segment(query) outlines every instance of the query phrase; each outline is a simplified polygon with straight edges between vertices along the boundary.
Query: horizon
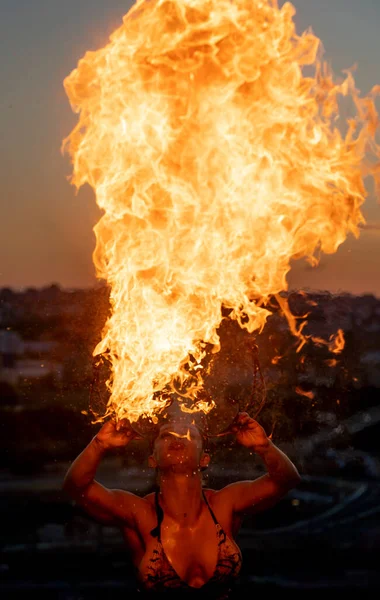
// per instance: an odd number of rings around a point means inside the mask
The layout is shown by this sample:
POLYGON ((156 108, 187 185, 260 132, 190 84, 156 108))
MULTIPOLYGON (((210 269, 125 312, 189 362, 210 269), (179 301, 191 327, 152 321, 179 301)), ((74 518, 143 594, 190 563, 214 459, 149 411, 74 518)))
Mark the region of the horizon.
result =
MULTIPOLYGON (((82 287, 75 287, 65 286, 55 282, 48 283, 40 286, 24 286, 20 287, 0 286, 0 295, 4 290, 8 290, 15 294, 22 294, 33 291, 38 292, 43 292, 56 287, 60 292, 69 293, 93 291, 100 289, 108 288, 111 289, 111 286, 105 281, 99 281, 94 284, 82 287)), ((289 294, 304 293, 308 295, 324 295, 332 298, 336 298, 344 296, 348 296, 357 298, 366 297, 372 297, 379 301, 380 301, 380 295, 377 295, 371 292, 355 293, 344 290, 333 292, 327 289, 316 289, 300 287, 283 290, 278 294, 289 294)), ((275 296, 272 293, 269 297, 275 296)))

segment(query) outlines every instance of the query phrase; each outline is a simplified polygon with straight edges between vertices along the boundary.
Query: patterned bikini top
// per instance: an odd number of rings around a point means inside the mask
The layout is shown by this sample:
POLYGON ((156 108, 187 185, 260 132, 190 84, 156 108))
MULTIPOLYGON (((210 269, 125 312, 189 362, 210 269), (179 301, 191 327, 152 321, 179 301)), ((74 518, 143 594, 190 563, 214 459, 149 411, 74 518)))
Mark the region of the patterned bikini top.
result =
POLYGON ((179 591, 182 599, 194 595, 198 598, 207 598, 207 600, 223 600, 228 598, 234 584, 240 571, 242 563, 242 556, 239 548, 235 542, 228 537, 217 520, 203 491, 203 496, 216 527, 218 546, 217 562, 214 573, 208 581, 199 588, 191 586, 179 577, 167 557, 161 541, 161 525, 164 515, 158 499, 158 491, 155 493, 155 503, 157 518, 157 525, 150 534, 158 539, 143 574, 139 571, 138 576, 140 583, 140 591, 149 596, 157 596, 158 592, 165 593, 165 596, 176 596, 179 591))

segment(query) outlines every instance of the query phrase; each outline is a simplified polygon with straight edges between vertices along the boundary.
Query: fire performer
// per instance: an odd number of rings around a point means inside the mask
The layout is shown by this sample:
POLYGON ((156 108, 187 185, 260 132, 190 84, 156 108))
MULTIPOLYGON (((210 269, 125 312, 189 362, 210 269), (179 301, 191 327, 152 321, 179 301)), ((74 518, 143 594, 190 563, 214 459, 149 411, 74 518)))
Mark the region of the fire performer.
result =
POLYGON ((149 459, 149 466, 157 470, 157 491, 141 497, 124 490, 105 488, 94 479, 98 465, 106 452, 127 447, 130 441, 140 437, 125 420, 118 423, 114 420, 107 421, 84 450, 72 464, 65 477, 64 490, 90 515, 103 524, 119 527, 129 547, 137 576, 139 591, 148 596, 162 593, 169 594, 193 595, 221 600, 228 598, 238 577, 242 562, 241 552, 235 539, 245 514, 257 513, 276 504, 288 491, 299 483, 300 476, 294 464, 267 436, 262 426, 245 412, 239 412, 230 429, 237 442, 260 456, 266 467, 268 473, 252 481, 240 481, 215 490, 202 487, 202 471, 210 462, 201 428, 194 424, 179 419, 162 425, 152 443, 152 453, 149 459))
POLYGON ((73 183, 77 189, 87 183, 92 187, 102 215, 95 227, 96 247, 93 255, 97 276, 109 285, 111 309, 93 356, 104 358, 110 370, 105 418, 115 416, 119 425, 109 420, 70 468, 64 485, 73 498, 95 518, 122 528, 143 590, 155 592, 175 590, 224 599, 239 571, 242 557, 234 540, 244 513, 260 511, 276 502, 300 480, 296 467, 268 438, 260 425, 246 413, 239 413, 232 430, 238 442, 261 455, 269 473, 253 481, 240 481, 217 491, 202 488, 201 470, 210 461, 197 426, 178 422, 160 427, 149 462, 158 472, 159 490, 142 498, 125 491, 105 489, 93 479, 104 452, 126 446, 136 435, 133 428, 141 417, 154 418, 163 410, 162 391, 185 391, 186 410, 210 412, 212 403, 194 401, 207 376, 204 358, 220 351, 219 329, 225 312, 250 334, 263 329, 270 314, 271 298, 275 297, 301 347, 311 340, 280 294, 288 289, 287 276, 293 260, 305 259, 316 267, 321 254, 334 254, 350 233, 358 237, 364 218, 360 208, 367 195, 363 178, 373 174, 378 187, 380 147, 376 140, 379 120, 375 103, 380 87, 376 85, 366 97, 360 97, 351 70, 337 83, 327 62, 323 60, 320 41, 310 30, 297 35, 294 21, 295 9, 289 1, 279 7, 277 0, 137 0, 103 48, 87 52, 63 84, 78 121, 63 145, 73 161, 73 183), (353 116, 345 120, 339 104, 346 97, 352 105, 353 116), (339 130, 346 120, 345 135, 339 130))

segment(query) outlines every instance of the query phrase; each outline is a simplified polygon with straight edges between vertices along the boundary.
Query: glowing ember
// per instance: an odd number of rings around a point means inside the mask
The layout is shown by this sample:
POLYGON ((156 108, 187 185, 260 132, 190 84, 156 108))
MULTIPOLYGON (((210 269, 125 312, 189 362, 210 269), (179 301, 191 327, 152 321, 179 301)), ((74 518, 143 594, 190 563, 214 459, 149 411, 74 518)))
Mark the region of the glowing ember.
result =
POLYGON ((336 337, 332 336, 330 349, 332 353, 337 354, 338 354, 344 349, 345 343, 344 333, 342 329, 339 329, 337 333, 336 337))
MULTIPOLYGON (((334 253, 350 232, 357 236, 364 220, 360 208, 366 195, 362 177, 375 170, 365 158, 365 153, 379 154, 374 138, 378 120, 374 102, 376 89, 366 98, 360 99, 351 74, 338 84, 317 55, 320 41, 310 31, 297 36, 293 20, 295 10, 289 2, 279 9, 273 0, 139 0, 102 50, 88 52, 65 81, 65 88, 73 108, 79 115, 78 123, 66 142, 73 161, 73 183, 78 187, 88 182, 95 191, 98 205, 105 212, 95 228, 97 241, 94 259, 98 276, 109 282, 112 311, 94 355, 104 354, 111 363, 110 397, 107 412, 135 421, 143 414, 152 415, 164 405, 159 393, 176 381, 192 399, 186 410, 196 409, 195 396, 202 383, 201 362, 207 342, 218 352, 219 340, 216 330, 221 321, 221 306, 232 309, 231 317, 250 332, 263 327, 269 312, 264 306, 269 297, 286 289, 291 259, 305 257, 314 265, 320 252, 334 253), (346 136, 337 127, 339 96, 351 96, 357 115, 349 120, 346 136), (312 66, 313 76, 304 76, 304 66, 312 66)), ((200 408, 206 411, 211 408, 205 403, 200 408)))
POLYGON ((338 363, 339 362, 335 359, 328 359, 324 361, 325 364, 330 367, 335 367, 338 363))
POLYGON ((276 356, 271 359, 271 363, 274 365, 278 364, 283 357, 284 356, 277 355, 279 356, 276 356))
POLYGON ((301 387, 297 386, 295 389, 296 393, 305 397, 312 399, 316 396, 315 395, 313 391, 307 391, 302 389, 301 387))

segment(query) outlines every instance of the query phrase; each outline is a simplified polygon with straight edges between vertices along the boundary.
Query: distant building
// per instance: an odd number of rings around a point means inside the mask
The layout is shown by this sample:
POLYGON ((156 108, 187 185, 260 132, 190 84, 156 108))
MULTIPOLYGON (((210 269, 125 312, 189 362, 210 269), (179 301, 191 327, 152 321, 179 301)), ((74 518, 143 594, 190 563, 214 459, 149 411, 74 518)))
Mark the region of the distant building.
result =
POLYGON ((24 346, 24 354, 48 354, 52 352, 57 346, 57 342, 53 341, 39 341, 32 340, 23 342, 24 346))
POLYGON ((361 356, 360 362, 365 372, 368 384, 375 387, 380 387, 380 350, 378 351, 372 351, 368 352, 361 356))
POLYGON ((49 355, 56 346, 56 342, 42 341, 24 341, 18 333, 7 330, 0 330, 0 380, 16 386, 28 379, 40 379, 50 375, 60 382, 63 377, 63 365, 59 362, 50 360, 49 355))
POLYGON ((7 330, 0 330, 0 380, 6 381, 12 384, 15 383, 14 371, 16 364, 18 358, 24 354, 24 346, 23 341, 19 335, 15 332, 7 330))
POLYGON ((63 364, 56 362, 47 360, 29 359, 22 359, 17 361, 14 369, 16 373, 18 383, 30 379, 41 379, 51 374, 57 381, 62 381, 63 375, 63 364))

